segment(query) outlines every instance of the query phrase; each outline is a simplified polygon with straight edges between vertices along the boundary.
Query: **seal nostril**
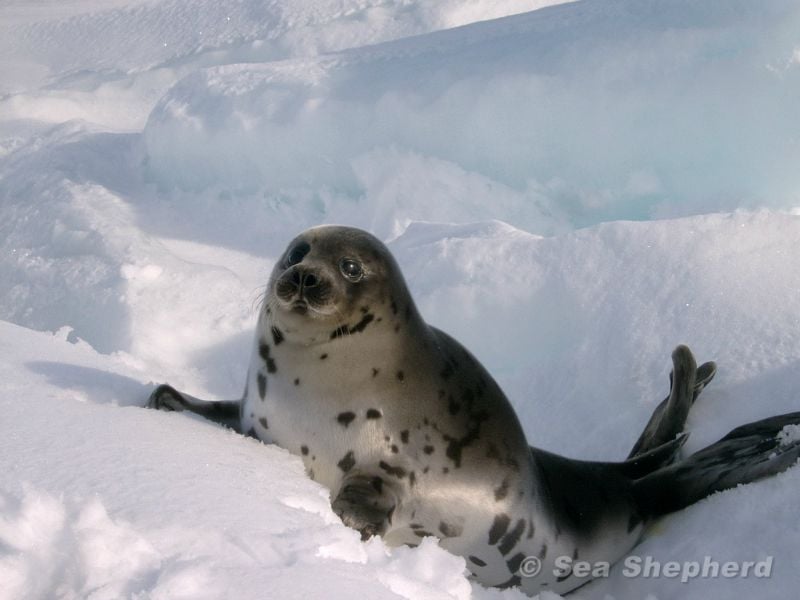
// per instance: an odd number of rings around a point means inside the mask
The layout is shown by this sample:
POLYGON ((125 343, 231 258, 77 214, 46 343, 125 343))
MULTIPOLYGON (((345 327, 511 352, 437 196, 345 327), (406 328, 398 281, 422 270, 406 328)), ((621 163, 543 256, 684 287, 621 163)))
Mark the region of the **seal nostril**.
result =
POLYGON ((300 270, 296 269, 290 273, 290 281, 294 284, 299 287, 301 284, 301 275, 300 270))
POLYGON ((315 275, 311 273, 307 273, 303 280, 303 286, 306 288, 314 287, 319 284, 319 279, 315 275))

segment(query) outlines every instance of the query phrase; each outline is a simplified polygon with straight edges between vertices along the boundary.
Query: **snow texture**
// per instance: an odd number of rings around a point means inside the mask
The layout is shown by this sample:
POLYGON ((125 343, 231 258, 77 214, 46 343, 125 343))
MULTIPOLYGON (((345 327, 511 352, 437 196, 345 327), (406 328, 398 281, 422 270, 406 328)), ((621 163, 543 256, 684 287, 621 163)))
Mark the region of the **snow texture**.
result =
MULTIPOLYGON (((747 421, 800 409, 800 168, 800 6, 794 0, 584 0, 577 2, 461 0, 7 0, 0 10, 0 599, 237 598, 513 599, 519 591, 485 590, 465 577, 465 563, 426 538, 420 547, 388 549, 379 538, 363 544, 330 510, 328 492, 305 476, 299 459, 196 418, 141 409, 155 382, 165 381, 202 398, 234 398, 241 395, 257 305, 270 269, 288 240, 307 226, 334 221, 368 228, 390 244, 426 320, 457 337, 489 368, 513 402, 531 443, 575 458, 623 459, 668 387, 670 350, 686 342, 701 361, 716 360, 720 371, 691 412, 687 451, 697 450, 747 421)), ((665 561, 757 561, 775 557, 770 578, 626 578, 620 566, 570 597, 632 599, 788 598, 800 587, 797 506, 800 468, 767 480, 719 493, 652 526, 634 554, 665 561)), ((783 444, 798 439, 797 427, 780 432, 783 444)))

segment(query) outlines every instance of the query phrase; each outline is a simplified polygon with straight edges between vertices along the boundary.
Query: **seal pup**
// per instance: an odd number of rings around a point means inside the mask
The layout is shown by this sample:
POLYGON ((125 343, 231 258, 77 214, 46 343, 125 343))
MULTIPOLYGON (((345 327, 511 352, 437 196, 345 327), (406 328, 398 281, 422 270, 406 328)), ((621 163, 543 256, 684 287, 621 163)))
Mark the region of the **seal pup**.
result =
POLYGON ((275 443, 301 457, 310 476, 330 488, 333 511, 365 538, 380 534, 389 545, 413 544, 430 535, 440 538, 441 546, 463 557, 476 580, 488 586, 519 586, 531 596, 545 589, 564 594, 588 581, 558 569, 557 558, 566 556, 575 560, 614 563, 639 541, 647 521, 689 505, 711 493, 781 471, 794 463, 800 453, 800 443, 779 436, 784 426, 800 423, 800 412, 779 416, 740 427, 707 448, 681 460, 678 452, 688 436, 682 431, 691 405, 716 372, 714 362, 698 366, 685 345, 674 350, 669 395, 657 408, 626 461, 617 463, 572 460, 529 446, 515 412, 494 379, 460 343, 422 320, 397 264, 385 245, 364 230, 326 225, 305 231, 292 241, 273 269, 259 317, 243 399, 208 403, 161 384, 150 397, 148 406, 165 410, 190 410, 268 443, 275 443))

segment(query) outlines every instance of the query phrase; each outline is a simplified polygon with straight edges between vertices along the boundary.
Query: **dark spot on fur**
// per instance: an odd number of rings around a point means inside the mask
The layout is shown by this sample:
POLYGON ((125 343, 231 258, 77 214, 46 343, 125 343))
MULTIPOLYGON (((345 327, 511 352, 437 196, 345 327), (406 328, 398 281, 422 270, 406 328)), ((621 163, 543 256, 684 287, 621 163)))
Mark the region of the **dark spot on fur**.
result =
POLYGON ((330 339, 332 340, 342 336, 348 333, 348 328, 346 325, 342 325, 338 327, 330 334, 330 339))
POLYGON ((489 416, 488 411, 484 410, 477 413, 471 414, 468 423, 469 429, 464 437, 455 439, 448 435, 443 436, 448 443, 446 453, 447 457, 451 459, 454 463, 457 469, 461 466, 462 449, 470 445, 479 438, 481 425, 489 416))
POLYGON ((382 415, 380 411, 376 409, 372 408, 367 410, 366 414, 366 418, 369 419, 378 419, 382 417, 382 415))
POLYGON ((423 473, 426 474, 429 472, 430 467, 429 466, 426 466, 425 468, 424 466, 423 473))
POLYGON ((530 522, 529 521, 528 527, 527 538, 530 539, 534 536, 535 529, 532 518, 530 522))
POLYGON ((423 527, 424 526, 418 523, 412 523, 409 525, 411 529, 422 529, 423 527))
POLYGON ((401 440, 404 444, 409 442, 409 430, 402 430, 400 434, 401 440))
POLYGON ((409 482, 411 486, 414 486, 416 483, 416 473, 413 471, 412 470, 409 474, 409 482))
POLYGON ((510 518, 506 513, 501 513, 495 516, 493 523, 489 532, 489 545, 495 545, 506 532, 510 523, 510 518))
POLYGON ((270 346, 262 342, 259 346, 259 355, 264 361, 266 365, 268 373, 274 373, 277 371, 275 361, 270 356, 270 346))
POLYGON ((363 318, 350 329, 349 333, 353 334, 363 332, 366 328, 374 319, 374 314, 365 314, 363 318))
POLYGON ((446 537, 456 537, 460 536, 463 532, 463 526, 456 524, 448 523, 442 520, 439 525, 439 531, 446 537))
POLYGON ((444 474, 448 474, 449 472, 449 468, 447 467, 443 467, 442 472, 444 474))
POLYGON ((324 360, 328 358, 328 354, 326 353, 324 353, 320 355, 320 360, 324 360))
POLYGON ((273 341, 276 346, 280 344, 284 339, 282 332, 278 328, 273 326, 271 330, 273 341))
POLYGON ((503 481, 499 487, 494 490, 495 500, 498 501, 502 500, 507 497, 509 488, 509 482, 507 478, 503 480, 503 481))
POLYGON ((401 370, 397 372, 396 376, 399 381, 404 381, 405 376, 403 371, 401 370))
POLYGON ((400 325, 395 325, 394 330, 397 334, 400 330, 400 325))
POLYGON ((473 556, 470 555, 468 558, 471 562, 480 567, 485 567, 487 563, 481 559, 477 557, 473 556))
POLYGON ((264 400, 266 395, 267 381, 266 376, 262 373, 257 373, 257 382, 259 395, 262 400, 264 400))
POLYGON ((395 300, 392 297, 390 305, 392 312, 392 313, 396 315, 398 311, 397 305, 395 300))
POLYGON ((396 454, 397 452, 398 454, 399 450, 398 446, 393 444, 392 446, 391 444, 391 451, 396 454))
POLYGON ((345 427, 348 427, 350 423, 354 420, 356 416, 354 412, 350 411, 340 413, 337 417, 338 422, 345 427))
POLYGON ((313 469, 309 469, 308 473, 309 477, 312 481, 315 480, 315 476, 314 471, 313 469))
POLYGON ((384 440, 387 442, 389 442, 391 438, 389 437, 391 436, 386 435, 385 437, 384 435, 384 440))
POLYGON ((526 523, 524 519, 519 519, 513 529, 504 536, 503 537, 498 546, 498 550, 504 555, 509 553, 515 546, 521 537, 525 529, 526 523))
POLYGON ((268 429, 268 422, 266 418, 267 417, 260 417, 258 421, 261 424, 263 428, 268 429))
POLYGON ((375 378, 379 373, 379 369, 373 367, 372 370, 372 377, 375 378))
POLYGON ((433 453, 435 449, 434 446, 430 445, 426 445, 423 447, 423 451, 424 453, 429 455, 433 453))
POLYGON ((519 570, 522 562, 525 558, 525 553, 518 553, 505 563, 511 573, 517 573, 519 570))
POLYGON ((336 465, 345 473, 351 470, 355 464, 354 453, 351 449, 336 465))
POLYGON ((387 463, 383 461, 379 461, 379 467, 390 475, 403 479, 407 474, 406 470, 402 467, 392 466, 387 463))
POLYGON ((307 456, 309 454, 309 450, 308 446, 304 445, 302 445, 301 448, 301 453, 305 456, 307 456))
POLYGON ((299 386, 300 380, 299 378, 295 378, 294 380, 294 384, 295 386, 299 386))
POLYGON ((543 544, 543 545, 538 555, 538 558, 543 560, 546 556, 547 554, 548 548, 547 544, 543 544))

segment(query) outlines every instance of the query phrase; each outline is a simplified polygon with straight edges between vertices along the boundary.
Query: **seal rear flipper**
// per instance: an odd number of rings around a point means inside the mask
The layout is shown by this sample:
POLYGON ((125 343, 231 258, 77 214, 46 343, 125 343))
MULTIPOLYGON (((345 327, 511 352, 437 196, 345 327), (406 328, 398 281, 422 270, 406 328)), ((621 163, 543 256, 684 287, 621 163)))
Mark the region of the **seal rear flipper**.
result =
POLYGON ((715 492, 727 489, 784 471, 795 463, 800 455, 800 411, 765 419, 736 428, 717 442, 680 462, 663 468, 634 482, 633 488, 635 497, 643 514, 654 517, 679 510, 715 492))
POLYGON ((638 454, 621 463, 615 464, 621 473, 632 479, 638 479, 674 462, 678 457, 679 452, 688 438, 689 433, 681 433, 674 439, 643 453, 638 454))
POLYGON ((240 401, 205 401, 181 392, 166 384, 161 384, 153 391, 148 399, 146 407, 167 411, 180 411, 187 410, 241 433, 240 414, 240 401))
POLYGON ((680 345, 672 352, 673 370, 670 376, 670 394, 658 405, 642 433, 629 454, 629 459, 642 455, 675 439, 683 430, 691 406, 705 387, 713 378, 716 372, 716 363, 707 362, 698 367, 688 346, 680 345))

